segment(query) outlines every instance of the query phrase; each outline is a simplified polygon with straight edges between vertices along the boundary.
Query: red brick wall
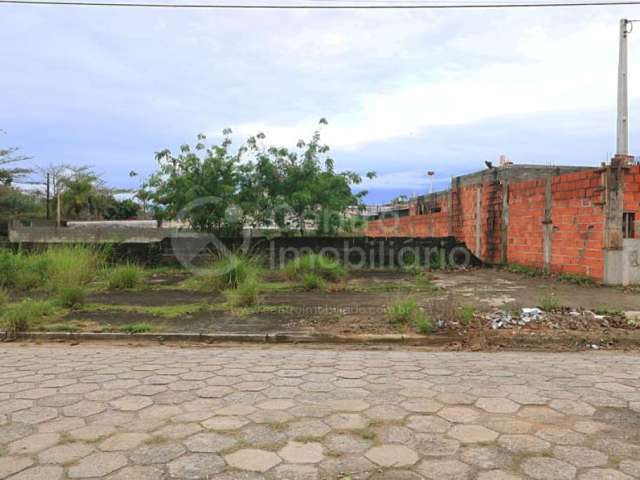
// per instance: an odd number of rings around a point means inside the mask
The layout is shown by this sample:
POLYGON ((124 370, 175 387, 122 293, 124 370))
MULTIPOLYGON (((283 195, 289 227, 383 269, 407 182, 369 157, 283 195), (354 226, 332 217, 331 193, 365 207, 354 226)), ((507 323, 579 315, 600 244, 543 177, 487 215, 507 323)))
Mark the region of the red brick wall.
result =
MULTIPOLYGON (((604 272, 603 236, 605 219, 602 202, 601 172, 589 170, 551 177, 551 198, 552 242, 550 267, 552 271, 579 274, 602 280, 604 272)), ((454 187, 451 194, 451 212, 446 195, 440 198, 439 205, 443 210, 434 214, 415 215, 415 210, 409 217, 370 222, 367 229, 367 235, 400 236, 408 235, 423 236, 444 236, 450 234, 463 241, 472 252, 476 252, 476 209, 477 193, 480 188, 481 207, 480 212, 480 242, 479 255, 484 261, 501 262, 501 237, 503 194, 504 190, 502 184, 489 182, 482 184, 454 187)), ((507 261, 537 268, 544 268, 544 258, 545 178, 509 184, 507 241, 506 250, 507 261)), ((625 176, 625 211, 635 211, 640 221, 640 167, 633 167, 625 176)))
POLYGON ((635 212, 636 220, 635 232, 636 238, 640 238, 640 165, 631 168, 625 175, 624 180, 625 184, 624 203, 624 212, 635 212))

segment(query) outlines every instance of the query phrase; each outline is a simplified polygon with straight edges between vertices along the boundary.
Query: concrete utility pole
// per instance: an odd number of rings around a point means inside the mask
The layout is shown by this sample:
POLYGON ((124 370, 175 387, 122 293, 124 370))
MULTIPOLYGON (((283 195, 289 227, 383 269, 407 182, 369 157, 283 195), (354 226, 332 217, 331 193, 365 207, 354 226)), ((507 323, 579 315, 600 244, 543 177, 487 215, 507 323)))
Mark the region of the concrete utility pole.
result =
POLYGON ((628 155, 628 89, 627 52, 628 35, 631 33, 630 26, 632 26, 632 21, 625 19, 620 19, 620 35, 618 81, 617 114, 617 142, 616 155, 628 155))

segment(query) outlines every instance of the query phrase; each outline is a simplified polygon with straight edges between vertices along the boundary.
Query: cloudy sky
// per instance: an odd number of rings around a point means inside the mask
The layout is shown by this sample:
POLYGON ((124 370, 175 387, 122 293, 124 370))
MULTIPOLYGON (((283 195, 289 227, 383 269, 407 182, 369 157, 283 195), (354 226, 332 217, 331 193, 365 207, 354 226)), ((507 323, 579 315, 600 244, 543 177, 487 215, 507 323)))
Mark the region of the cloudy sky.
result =
MULTIPOLYGON (((330 121, 323 133, 339 168, 360 171, 377 170, 378 178, 366 186, 370 203, 388 200, 398 194, 427 191, 426 170, 436 171, 436 188, 444 188, 451 176, 482 168, 484 162, 506 154, 517 163, 598 165, 614 153, 618 19, 640 17, 640 7, 505 10, 335 11, 265 11, 120 9, 41 7, 0 5, 0 127, 7 132, 0 137, 0 145, 18 145, 40 165, 61 162, 93 165, 115 187, 136 187, 139 181, 128 177, 130 169, 145 176, 155 169, 154 152, 193 141, 200 131, 214 141, 224 127, 231 127, 238 140, 262 130, 273 143, 294 146, 297 139, 310 136, 322 116, 330 121)), ((630 40, 631 152, 640 152, 640 78, 640 27, 630 40)))

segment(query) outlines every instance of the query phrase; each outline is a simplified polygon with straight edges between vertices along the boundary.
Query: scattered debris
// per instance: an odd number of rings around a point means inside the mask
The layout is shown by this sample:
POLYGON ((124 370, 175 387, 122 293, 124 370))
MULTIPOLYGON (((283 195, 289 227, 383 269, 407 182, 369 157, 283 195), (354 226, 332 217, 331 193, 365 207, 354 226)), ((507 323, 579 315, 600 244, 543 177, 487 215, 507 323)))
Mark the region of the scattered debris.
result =
POLYGON ((527 323, 538 320, 543 314, 543 310, 533 307, 535 308, 522 308, 520 317, 522 322, 527 323))

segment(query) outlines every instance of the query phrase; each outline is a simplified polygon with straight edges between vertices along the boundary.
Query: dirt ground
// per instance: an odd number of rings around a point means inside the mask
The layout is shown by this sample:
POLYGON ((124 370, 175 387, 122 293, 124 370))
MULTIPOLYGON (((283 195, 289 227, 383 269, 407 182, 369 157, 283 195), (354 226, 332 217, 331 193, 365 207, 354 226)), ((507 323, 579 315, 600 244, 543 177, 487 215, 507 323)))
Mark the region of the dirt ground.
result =
POLYGON ((416 275, 395 271, 367 271, 351 272, 347 280, 331 286, 325 291, 304 291, 300 286, 271 282, 272 287, 262 295, 258 306, 246 309, 228 308, 224 294, 197 292, 185 287, 186 273, 175 272, 154 274, 146 283, 144 288, 135 291, 115 292, 104 291, 92 294, 83 308, 69 313, 54 326, 56 330, 102 331, 118 331, 130 324, 147 324, 155 332, 222 333, 325 333, 343 335, 376 334, 396 334, 419 335, 415 324, 390 321, 387 309, 395 300, 412 298, 438 326, 431 335, 459 339, 460 343, 485 348, 492 343, 517 343, 513 335, 525 336, 529 343, 534 335, 539 339, 558 337, 560 330, 565 337, 573 330, 580 331, 575 342, 607 345, 612 337, 640 339, 640 328, 620 316, 597 318, 589 310, 627 311, 632 317, 640 311, 640 292, 611 287, 578 285, 541 277, 528 277, 496 269, 475 269, 466 271, 436 272, 428 276, 427 284, 418 284, 416 275), (546 321, 492 331, 487 318, 496 311, 517 312, 522 308, 539 306, 543 298, 552 294, 557 298, 560 311, 545 316, 546 321), (465 324, 448 318, 464 306, 472 307, 475 319, 465 324), (453 305, 443 312, 438 305, 453 305), (589 333, 593 339, 586 339, 585 332, 589 333))

